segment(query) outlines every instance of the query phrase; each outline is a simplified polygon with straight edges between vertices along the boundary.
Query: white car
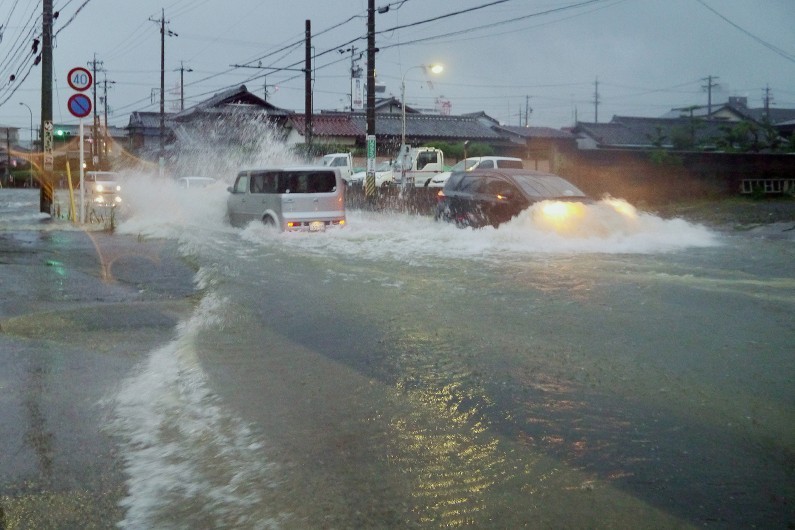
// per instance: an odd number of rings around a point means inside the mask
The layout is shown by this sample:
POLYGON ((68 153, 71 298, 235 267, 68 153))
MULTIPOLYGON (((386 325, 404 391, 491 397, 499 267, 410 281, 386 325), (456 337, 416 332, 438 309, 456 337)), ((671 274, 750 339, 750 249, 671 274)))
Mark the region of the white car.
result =
MULTIPOLYGON (((376 187, 379 187, 390 184, 394 182, 394 170, 391 162, 382 162, 375 168, 375 183, 376 187)), ((364 171, 355 173, 348 179, 346 181, 348 185, 352 185, 363 186, 366 175, 366 171, 364 171)))
POLYGON ((118 205, 122 202, 121 193, 121 185, 117 182, 118 174, 114 172, 102 171, 87 171, 84 176, 84 181, 88 200, 92 203, 98 206, 109 206, 114 207, 118 205))
POLYGON ((188 189, 195 188, 204 188, 212 185, 216 183, 216 179, 211 177, 191 176, 184 177, 180 177, 177 181, 178 187, 188 189))
POLYGON ((485 156, 481 157, 469 157, 460 161, 452 167, 450 171, 440 173, 434 176, 427 187, 443 187, 453 171, 470 171, 474 169, 495 169, 493 168, 523 169, 523 164, 521 158, 493 156, 485 156))

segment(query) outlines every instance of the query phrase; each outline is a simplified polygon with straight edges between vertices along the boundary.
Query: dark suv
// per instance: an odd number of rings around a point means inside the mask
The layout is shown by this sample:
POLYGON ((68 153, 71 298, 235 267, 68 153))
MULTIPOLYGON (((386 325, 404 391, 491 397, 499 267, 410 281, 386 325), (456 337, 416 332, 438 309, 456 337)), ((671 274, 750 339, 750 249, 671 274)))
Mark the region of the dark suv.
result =
POLYGON ((488 225, 497 226, 508 221, 534 203, 546 200, 566 201, 588 203, 593 202, 582 191, 564 179, 556 175, 529 170, 513 169, 478 169, 471 171, 462 171, 453 173, 437 196, 437 206, 435 219, 452 222, 461 227, 482 227, 488 225))

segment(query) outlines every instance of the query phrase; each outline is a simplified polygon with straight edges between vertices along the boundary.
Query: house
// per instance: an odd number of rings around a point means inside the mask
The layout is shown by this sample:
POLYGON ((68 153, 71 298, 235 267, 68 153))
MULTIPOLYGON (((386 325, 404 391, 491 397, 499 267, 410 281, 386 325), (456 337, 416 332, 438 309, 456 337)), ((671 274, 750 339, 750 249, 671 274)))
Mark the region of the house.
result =
MULTIPOLYGON (((126 128, 128 137, 128 148, 134 153, 141 155, 145 153, 154 153, 159 152, 161 131, 160 128, 160 112, 135 111, 131 114, 126 128)), ((173 141, 173 136, 169 127, 166 124, 164 142, 169 143, 173 141)), ((165 119, 166 123, 172 114, 165 112, 165 119)))
MULTIPOLYGON (((234 123, 249 122, 253 119, 273 123, 282 128, 286 119, 293 112, 276 107, 248 91, 244 84, 216 94, 198 104, 176 113, 164 113, 164 142, 167 151, 172 150, 174 142, 179 142, 182 149, 211 140, 215 145, 219 143, 233 145, 239 143, 245 132, 244 128, 224 125, 234 123)), ((131 114, 127 129, 130 141, 130 149, 137 154, 149 158, 154 158, 159 155, 161 130, 160 113, 138 111, 131 114)))
POLYGON ((521 139, 524 149, 520 155, 523 159, 531 161, 535 170, 554 170, 553 166, 558 154, 562 152, 568 152, 577 149, 577 139, 575 135, 568 131, 546 127, 504 126, 497 125, 497 131, 504 131, 521 139))
POLYGON ((698 145, 703 149, 714 149, 719 138, 725 136, 726 121, 695 119, 697 118, 654 118, 615 116, 607 123, 596 123, 578 122, 571 131, 576 135, 578 149, 689 149, 698 145))
MULTIPOLYGON (((509 133, 497 131, 490 123, 485 123, 475 116, 449 116, 420 114, 415 112, 409 113, 408 108, 405 117, 406 143, 410 145, 421 145, 433 141, 456 142, 470 141, 488 143, 501 152, 516 149, 518 145, 509 133)), ((335 113, 327 112, 312 116, 313 138, 316 142, 354 147, 364 147, 367 128, 367 118, 365 113, 335 113)), ((377 149, 384 156, 393 156, 399 149, 403 131, 403 118, 401 113, 382 112, 375 115, 375 132, 379 139, 377 149)), ((305 116, 301 114, 293 114, 287 119, 286 126, 289 130, 286 137, 288 144, 293 145, 305 142, 305 116)))

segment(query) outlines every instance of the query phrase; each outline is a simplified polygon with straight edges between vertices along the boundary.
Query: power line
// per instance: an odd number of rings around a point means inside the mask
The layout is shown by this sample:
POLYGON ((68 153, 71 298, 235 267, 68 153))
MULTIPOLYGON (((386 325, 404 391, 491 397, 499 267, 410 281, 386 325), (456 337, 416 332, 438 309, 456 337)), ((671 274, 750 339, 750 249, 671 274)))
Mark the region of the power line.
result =
POLYGON ((700 4, 726 22, 751 38, 777 54, 790 61, 795 63, 795 56, 785 51, 755 35, 732 21, 711 7, 703 0, 695 0, 700 4))

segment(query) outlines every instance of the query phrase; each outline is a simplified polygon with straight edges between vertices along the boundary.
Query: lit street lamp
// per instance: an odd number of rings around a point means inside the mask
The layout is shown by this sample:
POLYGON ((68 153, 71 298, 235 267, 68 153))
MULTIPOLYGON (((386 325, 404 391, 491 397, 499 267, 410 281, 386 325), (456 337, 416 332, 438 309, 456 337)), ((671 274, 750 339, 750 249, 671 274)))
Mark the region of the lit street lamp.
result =
POLYGON ((406 166, 408 154, 406 147, 406 121, 405 98, 405 84, 406 74, 413 69, 422 69, 427 73, 428 70, 434 74, 438 74, 442 72, 444 68, 442 64, 435 64, 433 65, 419 65, 408 68, 403 74, 401 84, 401 99, 402 121, 401 148, 400 146, 401 158, 401 188, 405 191, 406 183, 406 166))
POLYGON ((29 110, 30 116, 30 140, 29 163, 29 187, 32 188, 33 186, 33 162, 32 155, 34 146, 33 137, 33 117, 32 110, 29 105, 25 104, 23 101, 18 104, 25 106, 29 110))

